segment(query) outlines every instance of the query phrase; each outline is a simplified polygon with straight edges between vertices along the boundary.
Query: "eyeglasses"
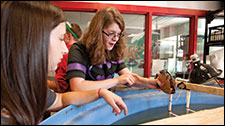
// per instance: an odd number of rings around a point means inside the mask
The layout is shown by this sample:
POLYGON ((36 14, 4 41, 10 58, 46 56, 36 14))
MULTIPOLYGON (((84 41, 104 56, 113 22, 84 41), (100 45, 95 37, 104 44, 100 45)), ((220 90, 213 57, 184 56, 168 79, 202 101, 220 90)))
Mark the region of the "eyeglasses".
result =
POLYGON ((103 31, 101 31, 111 39, 112 39, 116 37, 120 39, 121 38, 124 36, 122 33, 118 34, 111 33, 107 33, 103 31))

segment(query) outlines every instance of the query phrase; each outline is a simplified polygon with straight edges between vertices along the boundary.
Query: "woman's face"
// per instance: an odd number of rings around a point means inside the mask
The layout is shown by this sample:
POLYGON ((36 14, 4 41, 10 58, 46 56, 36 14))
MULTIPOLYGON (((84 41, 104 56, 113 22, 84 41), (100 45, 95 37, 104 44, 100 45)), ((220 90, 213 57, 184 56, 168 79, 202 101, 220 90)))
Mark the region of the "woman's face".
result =
POLYGON ((48 71, 50 72, 54 72, 56 70, 57 66, 58 63, 60 62, 63 55, 63 54, 68 53, 68 50, 64 41, 64 35, 66 32, 66 25, 64 21, 63 23, 61 23, 51 31, 50 36, 49 52, 48 67, 48 71))
POLYGON ((67 45, 70 41, 69 34, 66 33, 64 36, 64 41, 67 45))
POLYGON ((119 39, 121 33, 121 29, 120 29, 118 24, 114 22, 112 24, 105 28, 104 28, 102 33, 103 35, 103 40, 107 51, 108 49, 109 51, 112 50, 116 43, 119 39))

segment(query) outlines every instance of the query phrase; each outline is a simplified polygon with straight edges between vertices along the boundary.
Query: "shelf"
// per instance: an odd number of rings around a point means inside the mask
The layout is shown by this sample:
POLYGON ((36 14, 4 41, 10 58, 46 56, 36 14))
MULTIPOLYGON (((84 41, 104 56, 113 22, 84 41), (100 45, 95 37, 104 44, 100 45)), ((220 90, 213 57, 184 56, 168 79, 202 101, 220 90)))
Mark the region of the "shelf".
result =
POLYGON ((224 41, 217 41, 213 42, 209 42, 208 41, 207 46, 224 46, 224 41))
POLYGON ((220 25, 218 26, 210 27, 209 30, 209 43, 208 41, 207 45, 213 45, 215 42, 216 45, 220 44, 225 45, 223 44, 224 42, 224 25, 220 25))
POLYGON ((203 63, 206 63, 206 55, 209 55, 209 49, 211 46, 216 47, 214 46, 222 47, 220 46, 224 47, 224 23, 223 25, 219 24, 218 25, 218 26, 209 27, 208 29, 208 24, 213 20, 214 20, 215 17, 219 15, 218 14, 222 12, 223 14, 224 12, 224 8, 219 9, 214 11, 211 11, 207 12, 206 17, 206 26, 205 31, 204 46, 203 63), (209 35, 208 37, 207 32, 209 29, 209 35))
MULTIPOLYGON (((220 25, 218 26, 210 27, 209 30, 209 41, 205 43, 204 56, 209 55, 209 47, 212 46, 220 46, 218 47, 224 46, 224 25, 220 25)), ((204 62, 205 64, 205 61, 204 62)))

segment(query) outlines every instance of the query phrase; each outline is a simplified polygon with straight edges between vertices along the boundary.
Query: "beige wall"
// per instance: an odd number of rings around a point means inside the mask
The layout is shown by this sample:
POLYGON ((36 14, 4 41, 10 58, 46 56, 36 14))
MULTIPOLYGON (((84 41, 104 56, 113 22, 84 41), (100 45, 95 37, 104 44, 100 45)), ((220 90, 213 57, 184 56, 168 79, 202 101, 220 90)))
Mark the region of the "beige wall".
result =
POLYGON ((221 2, 219 1, 80 1, 83 2, 87 2, 104 3, 119 4, 134 5, 138 5, 151 6, 164 7, 181 8, 191 9, 206 10, 212 10, 212 11, 220 8, 221 6, 221 2))

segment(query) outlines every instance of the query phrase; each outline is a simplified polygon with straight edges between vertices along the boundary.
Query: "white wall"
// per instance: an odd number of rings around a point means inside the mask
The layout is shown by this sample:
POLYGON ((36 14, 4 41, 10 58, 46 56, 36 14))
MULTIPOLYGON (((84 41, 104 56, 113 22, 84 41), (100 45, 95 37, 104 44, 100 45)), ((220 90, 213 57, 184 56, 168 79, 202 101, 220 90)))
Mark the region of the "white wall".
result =
POLYGON ((221 2, 219 1, 79 1, 82 2, 87 2, 102 3, 119 4, 134 5, 138 5, 151 6, 164 7, 181 8, 190 9, 207 10, 216 10, 220 8, 221 6, 221 2))

